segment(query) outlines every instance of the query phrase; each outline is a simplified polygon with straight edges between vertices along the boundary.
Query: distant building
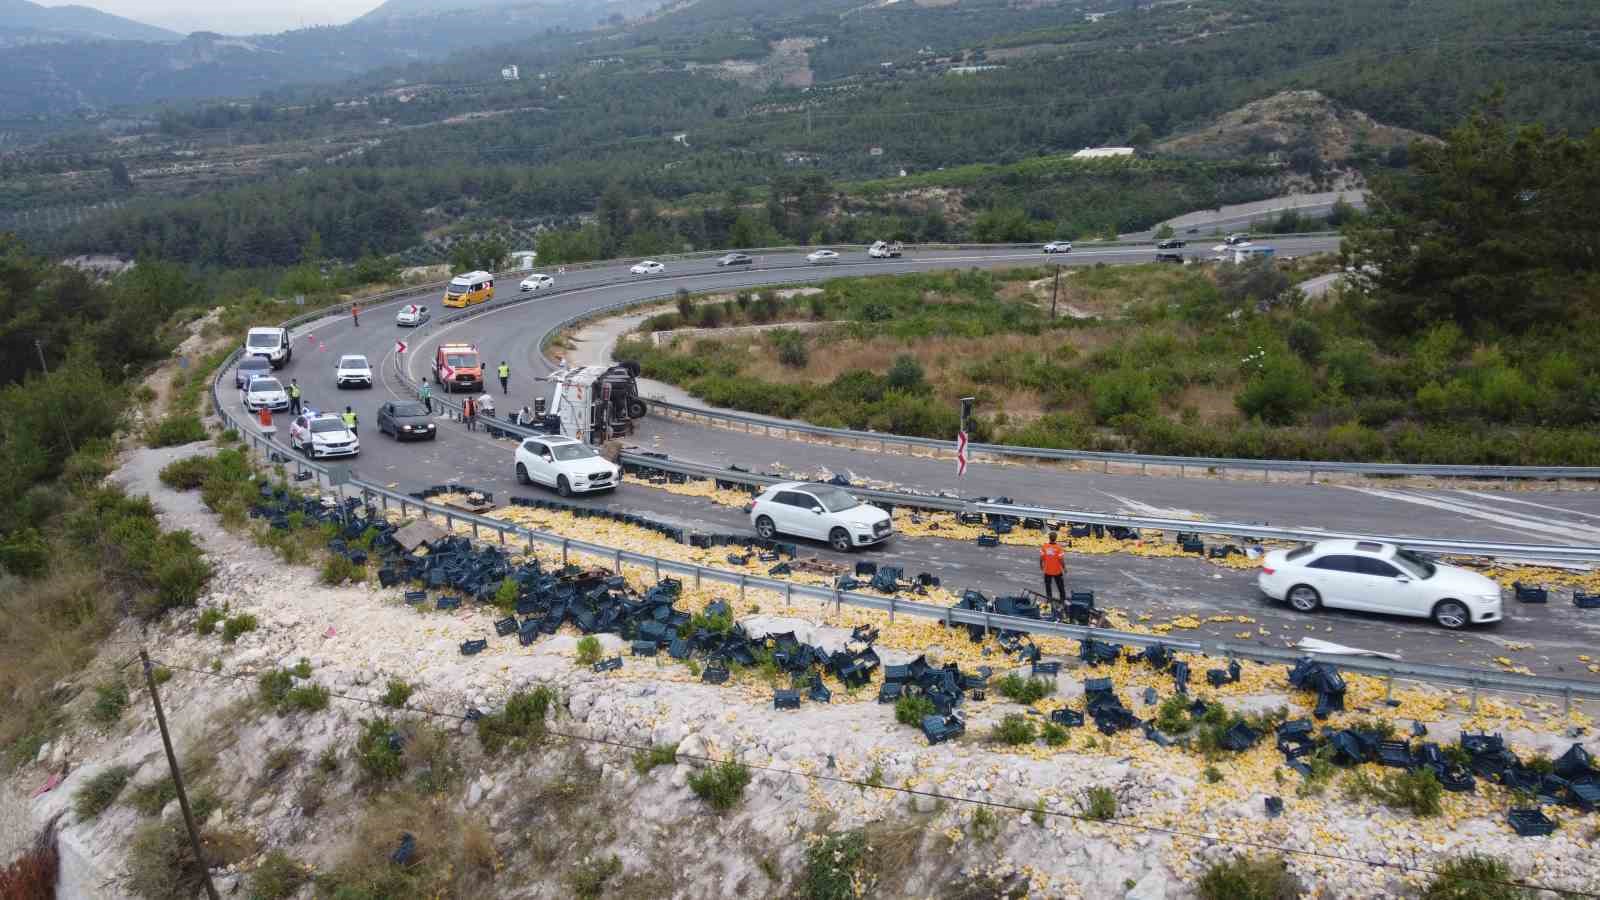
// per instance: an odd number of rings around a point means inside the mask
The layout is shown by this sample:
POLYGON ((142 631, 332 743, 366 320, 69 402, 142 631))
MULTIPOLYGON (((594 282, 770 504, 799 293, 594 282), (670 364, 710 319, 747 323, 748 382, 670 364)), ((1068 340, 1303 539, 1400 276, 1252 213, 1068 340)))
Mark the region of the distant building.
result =
POLYGON ((672 137, 672 141, 677 144, 687 146, 687 133, 675 133, 672 137))
POLYGON ((883 155, 883 148, 880 146, 874 146, 869 148, 868 152, 870 156, 878 157, 883 155))
POLYGON ((1004 69, 1005 65, 991 64, 985 64, 981 65, 967 65, 953 66, 946 70, 946 74, 959 75, 965 75, 979 73, 988 71, 1004 69))
POLYGON ((520 79, 519 69, 517 65, 506 65, 501 70, 501 76, 504 81, 516 81, 520 79))
POLYGON ((1103 158, 1126 157, 1135 155, 1135 149, 1131 147, 1101 147, 1097 148, 1085 148, 1072 154, 1074 159, 1094 159, 1103 158))

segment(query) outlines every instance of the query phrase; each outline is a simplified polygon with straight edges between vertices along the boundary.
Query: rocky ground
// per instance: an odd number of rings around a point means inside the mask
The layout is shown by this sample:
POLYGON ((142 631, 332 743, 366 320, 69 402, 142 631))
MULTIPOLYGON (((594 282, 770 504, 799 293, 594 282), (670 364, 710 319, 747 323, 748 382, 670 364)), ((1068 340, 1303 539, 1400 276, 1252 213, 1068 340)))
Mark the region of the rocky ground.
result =
MULTIPOLYGON (((181 758, 197 771, 189 789, 220 800, 206 826, 229 851, 218 884, 241 897, 264 853, 280 849, 318 873, 335 872, 373 840, 387 848, 403 826, 463 870, 478 868, 473 895, 565 898, 598 871, 605 896, 724 897, 800 893, 809 849, 821 836, 866 827, 869 850, 852 877, 862 897, 1188 897, 1205 866, 1253 844, 1290 847, 1289 866, 1320 898, 1411 896, 1425 875, 1357 862, 1381 860, 1426 869, 1467 850, 1504 857, 1521 877, 1568 888, 1596 887, 1600 817, 1561 811, 1562 827, 1549 838, 1517 838, 1503 822, 1509 798, 1495 786, 1445 798, 1444 815, 1431 820, 1343 798, 1337 784, 1320 796, 1303 796, 1270 743, 1213 761, 1147 741, 1136 731, 1109 737, 1075 728, 1064 746, 1001 747, 986 740, 995 721, 1024 708, 997 697, 968 704, 967 737, 936 747, 873 701, 875 687, 789 712, 771 709, 771 686, 752 670, 724 687, 705 686, 682 663, 626 657, 621 671, 601 675, 574 663, 577 635, 562 633, 525 648, 499 637, 480 656, 460 656, 460 641, 492 634, 489 612, 419 613, 377 587, 322 588, 312 568, 286 566, 245 537, 221 530, 194 494, 172 493, 156 479, 162 465, 194 448, 130 451, 115 479, 156 499, 169 526, 195 529, 219 570, 201 607, 253 614, 259 626, 231 643, 195 632, 199 609, 141 633, 131 625, 115 636, 85 683, 102 681, 141 644, 174 672, 162 692, 181 758), (462 715, 469 707, 499 710, 510 691, 551 686, 558 698, 546 742, 527 753, 486 756, 462 715), (407 812, 394 792, 363 781, 353 761, 362 720, 386 714, 405 724, 412 743, 405 783, 429 783, 443 801, 407 812), (335 696, 326 711, 276 715, 254 700, 258 674, 302 661, 335 696), (711 759, 751 765, 752 782, 735 808, 718 814, 688 789, 688 778, 711 759), (1087 791, 1100 786, 1117 796, 1116 817, 1106 824, 1082 818, 1087 791), (679 760, 640 774, 632 764, 636 749, 676 743, 679 760), (418 687, 403 713, 374 705, 395 677, 418 687), (1262 803, 1269 794, 1283 797, 1285 814, 1269 819, 1262 803)), ((166 772, 159 736, 143 692, 119 722, 101 733, 81 727, 14 776, 0 810, 4 830, 26 837, 23 812, 36 824, 63 815, 64 897, 130 897, 130 837, 149 821, 126 798, 166 772), (116 764, 138 768, 121 800, 92 820, 80 821, 71 799, 96 774, 116 764), (66 780, 31 802, 18 799, 62 770, 66 780)), ((879 625, 886 662, 903 662, 927 648, 934 659, 1007 668, 1004 655, 936 626, 859 611, 783 605, 781 598, 688 589, 683 604, 696 609, 721 595, 751 630, 795 631, 803 642, 841 644, 856 623, 879 625)), ((1489 701, 1469 721, 1461 696, 1398 690, 1399 708, 1382 706, 1382 685, 1351 678, 1349 718, 1425 720, 1431 739, 1448 744, 1463 726, 1503 731, 1522 755, 1565 751, 1569 722, 1546 704, 1489 701)), ((1311 698, 1288 692, 1281 667, 1246 666, 1240 683, 1204 692, 1241 711, 1285 706, 1303 715, 1311 698)), ((1107 669, 1125 702, 1141 717, 1154 714, 1140 699, 1147 685, 1167 694, 1171 681, 1125 661, 1107 669)), ((1029 710, 1036 723, 1054 706, 1079 703, 1086 671, 1068 657, 1054 695, 1029 710)), ((1071 646, 1041 643, 1049 656, 1071 655, 1071 646)), ((606 636, 605 655, 623 652, 620 640, 606 636)))

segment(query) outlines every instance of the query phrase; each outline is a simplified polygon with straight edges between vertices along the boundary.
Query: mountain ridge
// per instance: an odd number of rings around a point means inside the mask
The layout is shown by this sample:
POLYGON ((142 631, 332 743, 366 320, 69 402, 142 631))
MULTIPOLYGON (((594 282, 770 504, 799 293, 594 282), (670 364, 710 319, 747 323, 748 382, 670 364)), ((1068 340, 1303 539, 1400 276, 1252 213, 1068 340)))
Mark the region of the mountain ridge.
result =
POLYGON ((23 43, 92 40, 124 40, 168 43, 182 40, 182 34, 82 5, 73 5, 49 7, 23 0, 0 0, 0 46, 23 43))

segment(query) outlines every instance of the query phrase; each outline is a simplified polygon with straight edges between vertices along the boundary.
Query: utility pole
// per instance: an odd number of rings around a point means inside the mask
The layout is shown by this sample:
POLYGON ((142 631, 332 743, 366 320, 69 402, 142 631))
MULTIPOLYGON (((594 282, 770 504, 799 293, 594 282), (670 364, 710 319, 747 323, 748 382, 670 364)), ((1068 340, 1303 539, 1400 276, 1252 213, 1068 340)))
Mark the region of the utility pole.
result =
POLYGON ((220 900, 219 895, 211 879, 199 836, 176 758, 154 676, 154 670, 147 651, 141 647, 140 657, 148 688, 156 715, 177 797, 207 895, 210 900, 220 900))
MULTIPOLYGON (((36 338, 34 342, 44 375, 47 379, 49 375, 45 357, 42 348, 42 342, 36 338)), ((75 454, 75 445, 71 437, 71 432, 69 427, 63 421, 63 432, 71 453, 75 454)))
POLYGON ((1057 263, 1055 270, 1052 291, 1051 316, 1053 321, 1057 316, 1057 299, 1059 288, 1059 280, 1061 267, 1057 263))

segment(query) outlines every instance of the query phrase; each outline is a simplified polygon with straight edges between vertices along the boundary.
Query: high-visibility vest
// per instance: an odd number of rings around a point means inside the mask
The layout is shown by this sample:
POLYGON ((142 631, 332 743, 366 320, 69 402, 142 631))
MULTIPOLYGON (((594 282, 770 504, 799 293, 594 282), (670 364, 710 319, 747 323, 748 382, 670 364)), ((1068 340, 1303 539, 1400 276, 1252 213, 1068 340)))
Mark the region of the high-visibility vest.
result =
POLYGON ((296 384, 291 384, 289 391, 289 396, 294 399, 299 399, 301 396, 301 388, 296 384))
POLYGON ((1064 552, 1060 546, 1050 542, 1042 547, 1040 553, 1040 563, 1043 574, 1050 576, 1060 575, 1064 574, 1064 552))
POLYGON ((347 427, 354 428, 356 424, 357 418, 355 413, 348 411, 342 414, 342 418, 347 427))
POLYGON ((431 386, 425 381, 421 386, 419 394, 422 399, 427 399, 431 397, 431 386))
POLYGON ((507 379, 509 376, 509 365, 502 363, 498 368, 498 377, 502 379, 507 379))

